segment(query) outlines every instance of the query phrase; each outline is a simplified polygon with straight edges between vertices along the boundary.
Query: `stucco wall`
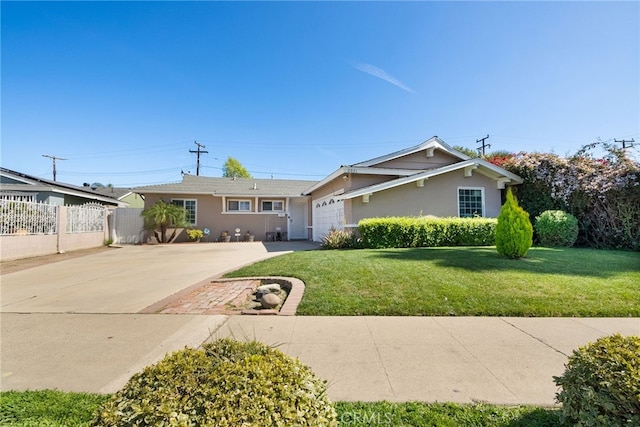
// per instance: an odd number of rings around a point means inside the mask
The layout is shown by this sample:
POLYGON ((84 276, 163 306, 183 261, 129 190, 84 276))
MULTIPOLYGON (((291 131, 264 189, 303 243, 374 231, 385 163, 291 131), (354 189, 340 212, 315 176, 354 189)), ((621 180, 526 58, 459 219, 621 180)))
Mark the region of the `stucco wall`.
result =
POLYGON ((464 172, 460 170, 448 174, 436 176, 425 181, 422 188, 417 187, 416 182, 378 192, 370 196, 369 203, 363 203, 362 197, 358 197, 345 202, 345 215, 348 211, 346 205, 350 205, 350 215, 346 221, 352 223, 357 223, 360 219, 374 217, 432 215, 441 217, 458 216, 458 187, 484 187, 485 207, 485 217, 498 217, 501 205, 501 191, 497 189, 495 181, 475 172, 471 178, 464 178, 464 172))
MULTIPOLYGON (((194 196, 175 194, 167 194, 163 195, 149 194, 146 198, 146 206, 151 206, 161 198, 167 202, 173 199, 196 199, 196 227, 200 229, 209 228, 211 232, 206 241, 217 241, 224 230, 232 236, 232 240, 236 241, 235 228, 241 228, 240 241, 247 231, 254 235, 255 240, 265 241, 267 232, 276 232, 276 228, 280 227, 282 232, 286 232, 288 219, 284 217, 279 217, 277 212, 253 212, 247 213, 227 212, 223 213, 222 197, 203 195, 194 196)), ((175 241, 179 242, 189 240, 186 234, 183 230, 175 241)), ((235 200, 251 200, 252 209, 256 208, 256 198, 231 198, 235 200)), ((277 198, 258 198, 258 208, 263 200, 286 200, 277 198)))
POLYGON ((57 229, 60 234, 8 235, 0 236, 0 260, 7 260, 17 259, 57 253, 63 251, 69 251, 102 246, 108 237, 108 232, 107 218, 105 215, 104 231, 99 232, 77 233, 66 233, 67 215, 67 207, 62 205, 59 209, 57 229))

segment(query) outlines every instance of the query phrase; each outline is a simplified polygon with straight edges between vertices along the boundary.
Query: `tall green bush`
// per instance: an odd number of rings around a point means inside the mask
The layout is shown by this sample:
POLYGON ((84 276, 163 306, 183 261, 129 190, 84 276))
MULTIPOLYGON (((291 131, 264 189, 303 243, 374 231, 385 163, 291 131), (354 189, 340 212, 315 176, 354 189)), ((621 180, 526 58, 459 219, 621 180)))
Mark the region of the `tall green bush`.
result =
POLYGON ((498 253, 509 258, 519 258, 524 257, 529 249, 532 245, 533 232, 533 228, 527 212, 519 206, 516 198, 513 194, 511 187, 509 187, 506 196, 506 200, 500 211, 497 221, 495 242, 498 253))
POLYGON ((578 220, 572 215, 563 211, 557 210, 548 210, 536 217, 535 228, 536 235, 540 245, 554 247, 569 247, 574 245, 578 235, 578 220))
POLYGON ((569 358, 563 376, 553 378, 562 389, 555 397, 562 404, 561 418, 572 425, 581 426, 640 426, 640 338, 636 336, 624 336, 618 334, 602 338, 593 343, 575 350, 569 358))
POLYGON ((91 426, 229 426, 261 427, 266 426, 337 426, 335 409, 326 394, 326 382, 317 378, 309 368, 279 351, 257 342, 242 343, 227 338, 211 343, 205 344, 202 349, 186 348, 167 356, 163 360, 133 376, 128 383, 97 411, 91 426))

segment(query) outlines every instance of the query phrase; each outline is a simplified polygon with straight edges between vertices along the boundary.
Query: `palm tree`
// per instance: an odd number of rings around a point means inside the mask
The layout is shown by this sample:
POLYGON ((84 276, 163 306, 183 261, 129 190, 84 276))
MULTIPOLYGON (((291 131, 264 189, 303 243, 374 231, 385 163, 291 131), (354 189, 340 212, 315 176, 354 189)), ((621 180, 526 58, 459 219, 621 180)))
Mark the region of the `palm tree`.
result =
POLYGON ((150 207, 143 210, 141 214, 144 218, 145 229, 153 232, 158 242, 163 243, 172 241, 175 237, 177 230, 174 228, 186 226, 186 217, 187 211, 183 207, 169 203, 166 203, 161 199, 150 207), (167 228, 174 227, 173 233, 167 240, 167 228))

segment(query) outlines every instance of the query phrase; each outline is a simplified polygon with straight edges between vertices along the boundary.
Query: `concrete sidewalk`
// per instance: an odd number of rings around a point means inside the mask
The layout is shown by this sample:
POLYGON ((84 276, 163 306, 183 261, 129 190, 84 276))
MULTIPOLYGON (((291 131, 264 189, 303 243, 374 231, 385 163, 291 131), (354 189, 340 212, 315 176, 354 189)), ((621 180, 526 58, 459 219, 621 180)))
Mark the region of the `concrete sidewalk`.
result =
POLYGON ((35 314, 1 313, 0 318, 2 333, 2 390, 55 388, 68 391, 113 392, 120 388, 132 374, 163 357, 166 353, 221 337, 262 341, 298 358, 329 383, 329 395, 333 400, 362 401, 438 401, 462 402, 483 401, 502 404, 554 404, 556 388, 551 376, 562 374, 567 357, 575 348, 608 334, 640 335, 640 319, 522 318, 422 317, 302 317, 105 314, 35 314))

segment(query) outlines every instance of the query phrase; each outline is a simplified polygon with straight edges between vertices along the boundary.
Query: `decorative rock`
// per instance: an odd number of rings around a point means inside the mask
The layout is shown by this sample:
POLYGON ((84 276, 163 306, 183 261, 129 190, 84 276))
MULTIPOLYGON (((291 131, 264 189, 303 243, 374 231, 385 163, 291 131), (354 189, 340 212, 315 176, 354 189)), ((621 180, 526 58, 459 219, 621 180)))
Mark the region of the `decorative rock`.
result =
POLYGON ((260 302, 263 308, 271 309, 277 307, 282 302, 279 296, 276 295, 272 293, 267 293, 260 298, 260 302))
POLYGON ((259 286, 256 289, 257 292, 263 294, 267 294, 280 291, 282 289, 281 288, 280 284, 274 283, 270 284, 267 284, 259 286))

